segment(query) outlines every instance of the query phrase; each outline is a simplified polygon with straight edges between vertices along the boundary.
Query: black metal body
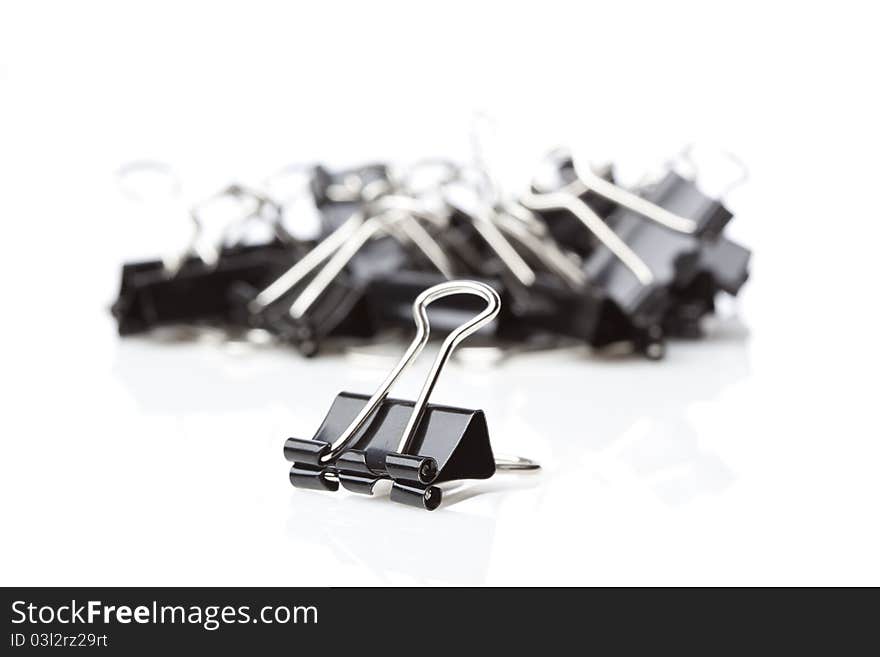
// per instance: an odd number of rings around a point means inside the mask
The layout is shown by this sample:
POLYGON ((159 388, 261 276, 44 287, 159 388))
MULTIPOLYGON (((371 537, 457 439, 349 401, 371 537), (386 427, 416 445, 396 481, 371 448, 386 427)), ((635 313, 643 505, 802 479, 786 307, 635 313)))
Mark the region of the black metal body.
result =
POLYGON ((719 237, 716 241, 704 243, 701 250, 698 266, 699 272, 688 285, 673 287, 670 291, 671 303, 663 320, 663 328, 667 335, 683 338, 697 338, 702 336, 702 318, 715 311, 715 298, 720 291, 735 296, 748 278, 751 253, 748 249, 723 237, 719 237))
POLYGON ((297 487, 335 491, 341 483, 346 489, 363 494, 372 494, 374 486, 382 479, 392 481, 391 500, 431 510, 439 506, 443 492, 434 484, 461 479, 487 479, 495 473, 495 463, 489 440, 487 425, 483 411, 428 404, 407 454, 396 452, 415 402, 387 398, 355 436, 350 448, 328 463, 322 462, 332 443, 345 430, 370 397, 366 395, 344 392, 338 395, 313 440, 288 438, 284 446, 285 457, 293 463, 290 472, 290 482, 297 487))
MULTIPOLYGON (((311 273, 280 298, 250 318, 250 325, 267 330, 298 349, 304 355, 311 357, 317 354, 325 340, 335 338, 365 339, 375 336, 381 326, 366 297, 366 292, 372 280, 413 265, 412 255, 391 237, 382 237, 369 242, 352 258, 340 274, 336 276, 301 318, 291 317, 290 309, 294 301, 313 278, 319 269, 311 273)), ((244 308, 259 292, 259 288, 239 285, 236 290, 244 308)))
POLYGON ((608 216, 607 221, 614 231, 647 266, 653 275, 653 282, 644 285, 629 268, 609 249, 603 245, 598 245, 584 262, 584 270, 590 280, 606 293, 631 320, 636 327, 647 327, 659 325, 673 301, 670 294, 671 288, 685 288, 693 282, 700 270, 705 244, 715 239, 733 215, 718 201, 708 198, 698 190, 694 183, 670 171, 660 182, 644 190, 642 195, 654 204, 696 222, 698 228, 693 234, 675 231, 659 224, 631 210, 621 207, 608 216))
POLYGON ((232 247, 224 250, 216 264, 210 266, 195 258, 188 258, 176 273, 170 275, 161 261, 146 261, 123 265, 119 295, 110 310, 117 320, 120 336, 145 332, 155 327, 171 325, 216 323, 239 325, 241 317, 233 291, 236 285, 244 284, 258 288, 269 283, 282 271, 296 262, 301 252, 299 248, 272 242, 268 245, 232 247))

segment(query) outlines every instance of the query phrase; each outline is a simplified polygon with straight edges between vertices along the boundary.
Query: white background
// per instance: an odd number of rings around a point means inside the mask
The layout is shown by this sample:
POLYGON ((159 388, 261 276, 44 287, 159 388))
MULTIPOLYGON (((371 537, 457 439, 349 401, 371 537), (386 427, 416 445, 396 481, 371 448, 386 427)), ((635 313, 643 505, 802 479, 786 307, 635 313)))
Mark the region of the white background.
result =
MULTIPOLYGON (((869 3, 443 3, 374 3, 4 3, 0 13, 0 184, 3 400, 0 421, 1 582, 8 585, 679 584, 880 584, 877 388, 878 118, 878 19, 869 3), (545 463, 543 474, 529 478, 497 477, 431 514, 374 499, 291 489, 280 447, 286 435, 311 436, 338 390, 371 391, 390 362, 337 357, 310 362, 282 349, 118 339, 108 311, 122 261, 176 249, 167 215, 146 217, 119 199, 112 172, 123 162, 149 157, 174 164, 190 196, 204 196, 232 179, 255 183, 281 165, 319 160, 342 166, 377 157, 403 161, 424 155, 466 156, 468 123, 474 111, 490 112, 506 127, 523 155, 562 142, 580 145, 597 162, 610 157, 636 170, 655 167, 689 141, 724 145, 748 163, 752 179, 728 198, 737 215, 730 232, 755 250, 753 276, 735 311, 705 342, 672 344, 663 363, 600 360, 581 353, 524 356, 494 368, 450 365, 433 399, 486 410, 496 451, 530 455, 545 463)), ((420 371, 394 394, 413 396, 420 371)))

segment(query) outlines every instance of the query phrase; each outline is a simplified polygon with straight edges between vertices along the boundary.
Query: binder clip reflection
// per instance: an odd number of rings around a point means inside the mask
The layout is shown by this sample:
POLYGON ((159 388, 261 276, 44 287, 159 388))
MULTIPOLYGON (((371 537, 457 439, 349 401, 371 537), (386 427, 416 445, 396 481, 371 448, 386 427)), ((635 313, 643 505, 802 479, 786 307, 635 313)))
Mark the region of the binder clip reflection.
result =
POLYGON ((290 481, 296 487, 336 491, 340 485, 352 492, 372 494, 376 484, 383 480, 392 482, 391 500, 430 510, 436 509, 442 500, 442 490, 437 484, 460 479, 487 479, 498 471, 535 471, 541 466, 526 458, 496 459, 491 448, 484 411, 429 404, 428 400, 441 371, 457 345, 496 317, 501 307, 499 293, 483 283, 458 280, 438 284, 422 292, 412 305, 417 334, 404 354, 372 396, 343 392, 336 397, 324 421, 313 439, 288 438, 284 446, 285 457, 292 462, 290 481), (452 331, 443 342, 416 402, 387 398, 390 388, 400 375, 418 356, 428 341, 431 332, 426 309, 433 302, 444 297, 462 294, 475 295, 483 299, 487 305, 481 312, 452 331))

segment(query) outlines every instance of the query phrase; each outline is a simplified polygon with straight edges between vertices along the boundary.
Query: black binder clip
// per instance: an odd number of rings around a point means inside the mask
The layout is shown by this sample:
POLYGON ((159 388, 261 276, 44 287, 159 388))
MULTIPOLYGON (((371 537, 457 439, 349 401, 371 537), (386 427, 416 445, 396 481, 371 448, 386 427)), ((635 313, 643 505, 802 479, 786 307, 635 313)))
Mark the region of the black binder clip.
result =
POLYGON ((485 479, 502 470, 534 471, 540 467, 528 459, 496 460, 491 449, 484 411, 429 404, 428 400, 443 367, 458 344, 498 316, 501 301, 496 291, 484 284, 472 281, 449 281, 425 290, 412 305, 417 334, 401 359, 371 397, 345 392, 338 395, 313 440, 288 438, 284 446, 285 458, 293 463, 288 477, 294 486, 335 492, 340 485, 353 492, 371 495, 378 481, 391 481, 391 500, 430 510, 436 509, 442 498, 442 489, 436 484, 460 479, 485 479), (485 301, 486 308, 446 336, 416 402, 387 398, 388 392, 401 373, 415 360, 429 339, 428 305, 441 298, 460 294, 476 295, 485 301))
POLYGON ((450 193, 448 201, 455 210, 451 229, 441 236, 449 250, 456 253, 468 269, 500 291, 504 300, 504 309, 497 323, 494 335, 498 340, 520 343, 534 340, 543 341, 549 336, 563 336, 590 342, 602 302, 601 298, 586 287, 587 279, 579 267, 577 256, 561 248, 540 216, 520 204, 499 199, 500 194, 487 193, 474 185, 456 187, 454 194, 450 193), (494 204, 487 199, 494 196, 494 204))
POLYGON ((254 191, 234 184, 213 198, 227 196, 250 201, 253 209, 238 221, 230 224, 216 243, 201 243, 203 225, 196 207, 190 213, 194 227, 194 234, 184 256, 171 263, 159 260, 130 263, 123 265, 119 295, 110 310, 117 320, 119 335, 129 335, 147 331, 155 327, 184 324, 204 324, 239 325, 237 305, 233 292, 236 285, 244 284, 263 287, 302 255, 303 245, 289 235, 280 222, 280 206, 254 191), (248 245, 235 238, 233 245, 227 245, 233 230, 254 219, 268 223, 272 233, 271 240, 264 244, 248 245))
POLYGON ((719 200, 748 179, 748 172, 745 166, 735 155, 689 145, 670 164, 670 169, 659 181, 646 188, 644 194, 663 199, 664 206, 680 214, 695 218, 703 229, 696 232, 702 237, 695 275, 690 281, 678 281, 670 290, 670 305, 663 319, 664 332, 670 336, 689 338, 701 337, 703 333, 701 319, 715 310, 715 300, 719 293, 736 296, 748 278, 751 255, 750 250, 724 237, 721 232, 733 215, 719 200), (730 165, 736 170, 731 176, 730 165), (719 171, 718 164, 726 164, 719 171))
POLYGON ((523 205, 537 212, 565 210, 577 219, 597 242, 584 258, 583 270, 588 280, 612 302, 599 333, 598 343, 612 343, 618 336, 630 342, 649 357, 660 358, 663 354, 663 319, 673 302, 670 290, 689 286, 699 271, 700 254, 704 244, 715 238, 732 216, 720 203, 703 195, 692 182, 672 172, 641 196, 617 186, 592 171, 586 171, 581 178, 577 173, 555 191, 530 192, 520 200, 523 205), (618 207, 603 220, 584 198, 589 192, 614 202, 618 207))
POLYGON ((582 259, 573 251, 562 247, 554 237, 543 215, 536 213, 520 203, 508 203, 495 215, 499 228, 510 237, 518 249, 536 269, 534 283, 524 288, 518 287, 514 282, 508 283, 508 294, 513 300, 513 314, 521 328, 522 335, 538 332, 575 339, 593 346, 604 346, 600 338, 601 320, 609 314, 607 298, 589 279, 583 269, 582 259))
POLYGON ((411 213, 394 211, 392 197, 383 197, 360 208, 293 266, 261 291, 239 285, 239 296, 246 304, 253 326, 266 329, 298 348, 303 355, 312 356, 317 354, 323 341, 328 338, 366 338, 374 336, 379 328, 365 298, 367 286, 374 278, 409 267, 414 263, 412 251, 418 252, 447 278, 453 275, 446 256, 418 220, 411 213))
POLYGON ((362 300, 362 284, 346 266, 366 239, 356 246, 354 239, 365 235, 363 216, 356 213, 321 241, 302 258, 268 284, 261 286, 242 284, 236 286, 235 292, 247 321, 252 327, 267 330, 284 342, 295 346, 304 356, 311 357, 319 352, 323 340, 329 337, 370 337, 376 333, 362 300))

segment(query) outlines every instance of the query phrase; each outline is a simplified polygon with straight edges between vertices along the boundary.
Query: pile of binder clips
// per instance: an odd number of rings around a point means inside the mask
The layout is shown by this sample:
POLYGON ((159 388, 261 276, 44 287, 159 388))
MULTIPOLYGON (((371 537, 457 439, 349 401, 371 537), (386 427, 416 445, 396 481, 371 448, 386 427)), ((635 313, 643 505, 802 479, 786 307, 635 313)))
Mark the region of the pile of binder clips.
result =
POLYGON ((180 257, 124 265, 120 294, 112 309, 121 335, 139 334, 161 326, 215 326, 245 337, 256 331, 311 356, 353 340, 370 342, 387 333, 416 328, 415 338, 373 396, 340 392, 313 439, 288 438, 284 446, 293 486, 371 494, 379 482, 391 483, 391 500, 432 510, 441 503, 443 482, 487 478, 499 471, 526 472, 540 468, 531 459, 494 457, 484 411, 429 404, 429 398, 440 372, 457 345, 468 336, 494 346, 563 345, 575 341, 603 351, 622 344, 628 352, 659 360, 665 353, 665 337, 699 337, 702 319, 713 312, 718 293, 737 294, 748 277, 750 251, 722 235, 733 215, 676 164, 650 182, 628 189, 616 184, 611 167, 580 169, 566 152, 555 151, 542 175, 517 197, 503 195, 483 168, 462 166, 446 161, 423 161, 401 171, 380 163, 338 172, 317 165, 307 170, 308 193, 320 217, 320 235, 306 241, 286 228, 289 208, 268 193, 236 185, 219 194, 242 209, 214 240, 204 240, 202 206, 190 211, 196 233, 190 246, 180 257), (432 305, 431 322, 447 335, 416 401, 388 399, 389 388, 419 354, 431 336, 427 307, 432 305), (255 240, 248 226, 259 225, 265 237, 255 240))
MULTIPOLYGON (((699 338, 703 318, 713 313, 719 292, 736 295, 748 277, 750 251, 722 235, 732 216, 720 199, 707 196, 679 161, 658 178, 630 190, 615 184, 612 167, 580 168, 566 152, 554 151, 530 188, 513 198, 498 193, 486 171, 445 161, 422 161, 401 171, 380 163, 337 172, 317 165, 307 171, 309 195, 320 214, 321 228, 316 240, 296 238, 288 229, 290 209, 264 192, 235 184, 217 195, 235 201, 241 210, 212 245, 200 238, 202 206, 191 209, 196 235, 183 257, 124 265, 120 293, 112 308, 121 335, 130 335, 169 325, 218 326, 240 335, 257 331, 312 357, 334 345, 368 341, 411 326, 410 307, 420 292, 442 281, 464 279, 483 282, 499 294, 502 302, 498 317, 475 337, 484 344, 516 349, 580 343, 602 351, 625 351, 660 360, 665 352, 665 338, 699 338), (265 238, 259 243, 248 237, 250 225, 261 224, 265 238)), ((476 310, 472 296, 438 302, 433 321, 447 331, 476 310)))

